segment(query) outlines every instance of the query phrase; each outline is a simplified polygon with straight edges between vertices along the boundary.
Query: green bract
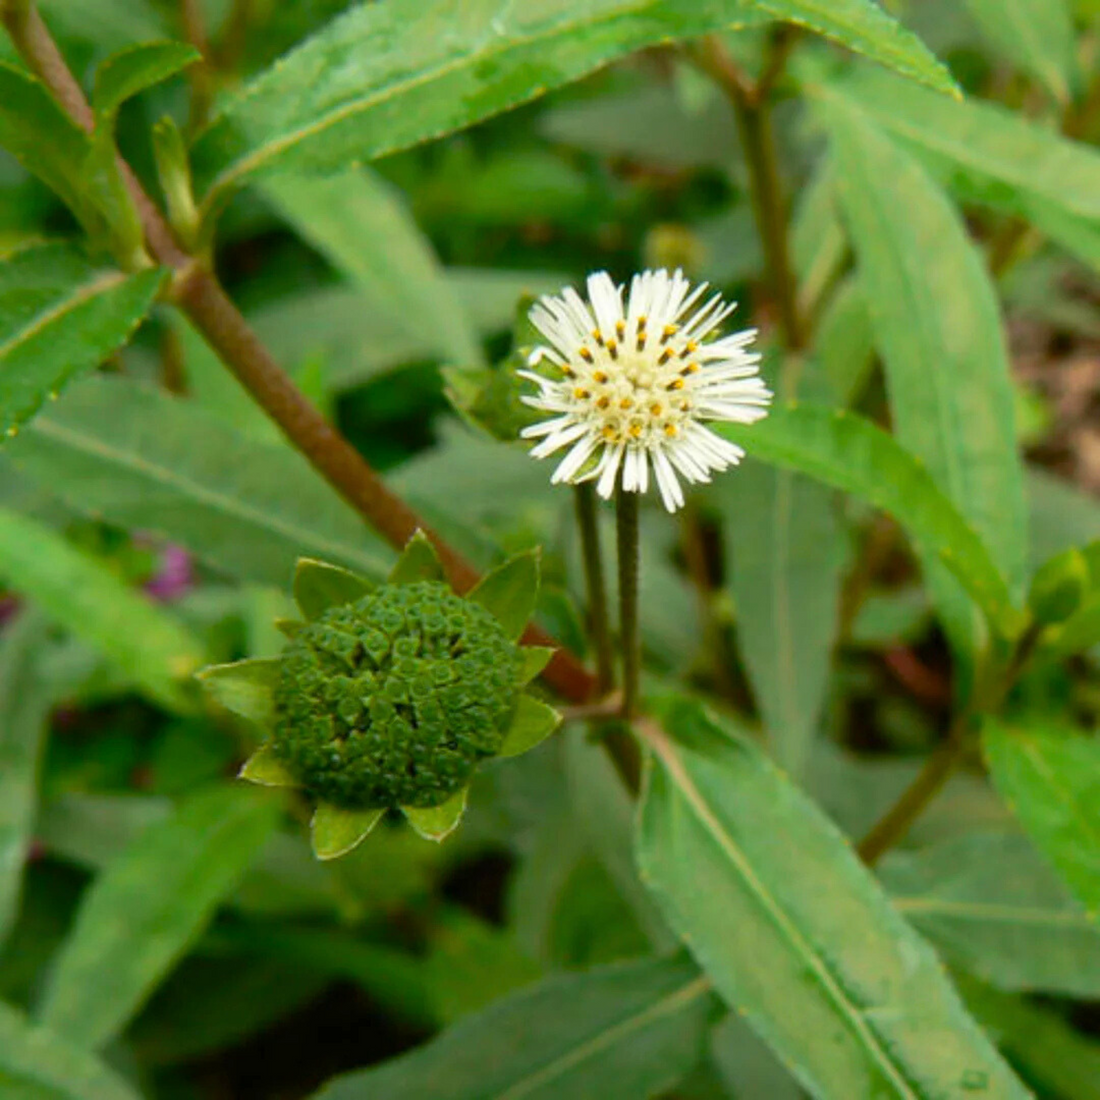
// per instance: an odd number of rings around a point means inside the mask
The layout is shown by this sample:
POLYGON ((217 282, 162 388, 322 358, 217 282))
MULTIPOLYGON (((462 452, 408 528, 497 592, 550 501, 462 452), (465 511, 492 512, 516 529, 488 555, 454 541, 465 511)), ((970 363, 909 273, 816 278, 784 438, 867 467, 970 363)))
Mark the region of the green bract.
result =
POLYGON ((352 604, 331 608, 297 634, 283 653, 275 695, 277 718, 271 748, 312 795, 346 809, 437 806, 466 784, 479 761, 498 752, 519 696, 520 651, 488 610, 454 596, 442 582, 425 582, 383 589, 352 604))
POLYGON ((400 809, 422 836, 440 841, 455 828, 465 808, 468 784, 480 760, 520 754, 543 740, 558 724, 558 714, 522 689, 548 662, 550 651, 520 647, 516 641, 532 612, 538 583, 537 559, 531 553, 513 558, 486 576, 466 598, 455 596, 444 582, 441 566, 428 540, 418 533, 409 543, 382 588, 340 566, 309 559, 299 561, 294 583, 294 596, 305 621, 279 623, 290 639, 280 658, 214 666, 201 674, 207 690, 219 703, 264 727, 271 735, 243 766, 240 777, 262 785, 300 787, 318 802, 312 825, 314 851, 320 858, 333 858, 354 848, 389 809, 400 809))

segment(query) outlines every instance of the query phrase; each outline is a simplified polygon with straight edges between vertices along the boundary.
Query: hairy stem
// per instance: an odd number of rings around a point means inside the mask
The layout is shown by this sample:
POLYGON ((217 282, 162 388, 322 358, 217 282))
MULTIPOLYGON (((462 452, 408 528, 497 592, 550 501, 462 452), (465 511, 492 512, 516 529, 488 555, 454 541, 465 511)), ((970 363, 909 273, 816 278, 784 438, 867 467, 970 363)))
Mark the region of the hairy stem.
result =
POLYGON ((587 625, 596 653, 598 690, 602 697, 614 686, 613 650, 597 517, 596 496, 591 483, 583 482, 574 487, 575 514, 580 538, 587 599, 586 609, 587 625))
MULTIPOLYGON (((478 578, 475 569, 427 527, 405 503, 394 495, 348 441, 312 407, 274 360, 214 276, 199 260, 187 254, 128 166, 122 163, 124 178, 139 210, 150 250, 158 261, 175 269, 174 298, 254 398, 325 479, 376 529, 396 548, 401 548, 417 529, 423 529, 437 549, 457 591, 468 590, 478 578)), ((34 7, 24 0, 0 0, 0 18, 24 60, 48 87, 68 114, 85 129, 92 128, 93 116, 87 100, 34 7)), ((574 656, 559 646, 543 677, 569 702, 586 702, 596 694, 596 679, 574 656)), ((522 638, 527 644, 556 646, 555 640, 539 627, 530 626, 522 638)))
POLYGON ((640 646, 638 612, 639 547, 639 493, 624 490, 620 486, 616 496, 616 518, 620 611, 620 640, 622 652, 623 680, 622 717, 628 721, 637 714, 640 664, 640 646))

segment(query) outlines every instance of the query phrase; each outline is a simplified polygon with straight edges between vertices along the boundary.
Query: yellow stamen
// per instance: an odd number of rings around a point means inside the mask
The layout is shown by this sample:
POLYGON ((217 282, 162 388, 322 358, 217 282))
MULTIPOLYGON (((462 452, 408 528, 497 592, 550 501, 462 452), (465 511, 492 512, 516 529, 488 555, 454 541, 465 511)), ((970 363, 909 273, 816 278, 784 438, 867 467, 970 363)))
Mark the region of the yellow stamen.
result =
POLYGON ((681 390, 684 386, 684 382, 682 378, 676 378, 667 384, 666 389, 671 390, 681 390))
POLYGON ((676 425, 672 423, 669 423, 664 426, 664 431, 667 437, 672 438, 676 437, 679 433, 676 425))
POLYGON ((590 364, 593 362, 593 356, 590 350, 586 346, 582 346, 578 351, 579 356, 590 364))
POLYGON ((593 380, 599 384, 605 384, 608 380, 608 376, 604 371, 598 370, 593 373, 593 380))
POLYGON ((581 400, 589 398, 591 395, 589 390, 579 386, 574 389, 573 394, 574 398, 581 400))

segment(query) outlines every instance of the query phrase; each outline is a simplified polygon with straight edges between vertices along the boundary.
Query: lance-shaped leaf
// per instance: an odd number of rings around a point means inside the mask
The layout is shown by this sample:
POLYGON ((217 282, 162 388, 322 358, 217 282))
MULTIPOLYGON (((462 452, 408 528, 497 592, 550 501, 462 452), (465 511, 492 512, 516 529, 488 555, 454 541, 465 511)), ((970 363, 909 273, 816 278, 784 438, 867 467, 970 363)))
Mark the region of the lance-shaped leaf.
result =
POLYGON ((734 477, 720 479, 710 494, 727 518, 727 571, 737 609, 737 640, 778 762, 796 776, 804 766, 824 705, 837 622, 843 553, 840 530, 835 514, 836 494, 806 476, 749 461, 734 477))
POLYGON ((94 368, 127 341, 148 312, 163 282, 164 273, 153 269, 129 276, 121 272, 98 269, 65 244, 29 246, 0 262, 0 432, 10 437, 81 372, 94 368))
POLYGON ((1067 105, 1080 86, 1080 74, 1077 63, 1075 34, 1069 0, 965 0, 970 13, 993 44, 1008 58, 1043 83, 1061 104, 1067 105))
POLYGON ((632 51, 656 44, 773 19, 787 19, 829 36, 892 67, 947 91, 955 88, 950 76, 919 42, 869 0, 839 0, 827 6, 813 0, 697 0, 689 6, 672 0, 599 0, 580 9, 565 0, 518 5, 492 0, 469 0, 457 20, 452 0, 390 0, 384 5, 362 5, 337 18, 263 74, 225 108, 196 145, 195 156, 200 185, 211 188, 214 200, 251 174, 274 168, 334 170, 354 160, 369 160, 464 127, 578 78, 632 51))
POLYGON ((1100 931, 1027 837, 1013 833, 979 833, 960 836, 915 851, 890 853, 877 870, 897 909, 949 960, 1005 991, 1040 991, 1087 999, 1100 997, 1100 931))
POLYGON ((275 718, 274 689, 278 677, 279 663, 278 659, 248 659, 233 663, 209 666, 196 674, 205 689, 221 706, 266 728, 271 726, 275 718))
POLYGON ((165 608, 125 584, 114 572, 37 521, 5 509, 0 509, 0 578, 17 591, 31 598, 52 618, 110 658, 150 697, 174 709, 186 710, 190 707, 178 683, 201 664, 202 644, 165 608))
POLYGON ((1014 605, 1006 583, 982 540, 937 486, 926 468, 891 436, 858 415, 811 405, 774 407, 766 419, 751 426, 722 425, 716 430, 744 447, 751 455, 783 467, 799 470, 854 495, 886 511, 898 521, 915 545, 928 557, 939 557, 962 583, 997 631, 1012 636, 1022 628, 1022 614, 1014 605))
POLYGON ((114 118, 122 104, 132 97, 201 60, 201 54, 193 46, 178 42, 165 41, 143 43, 129 47, 110 56, 97 68, 92 99, 93 110, 113 124, 114 118))
MULTIPOLYGON (((990 277, 957 212, 919 163, 882 133, 862 111, 839 99, 828 101, 826 115, 837 165, 837 190, 857 254, 862 288, 885 367, 893 422, 898 441, 926 464, 937 484, 981 536, 1014 595, 1021 595, 1026 573, 1027 526, 1021 461, 1016 448, 1014 398, 996 296, 990 277)), ((932 562, 928 575, 941 615, 957 647, 964 653, 978 651, 982 642, 981 623, 976 623, 968 600, 938 562, 932 562)))
POLYGON ((1084 905, 1090 918, 1100 925, 1100 742, 1083 732, 1042 719, 1009 723, 988 719, 983 727, 982 746, 995 786, 1028 833, 1065 882, 1084 905))
POLYGON ((51 699, 37 675, 37 663, 45 637, 45 623, 37 613, 24 611, 15 622, 7 625, 0 637, 0 941, 2 945, 18 913, 22 890, 23 872, 36 809, 39 767, 48 728, 51 699))
POLYGON ((95 1056, 68 1043, 47 1029, 33 1024, 14 1008, 0 1002, 0 1076, 6 1095, 19 1100, 140 1100, 139 1094, 123 1079, 95 1056))
POLYGON ((445 575, 442 564, 434 547, 423 531, 418 529, 408 541, 389 575, 388 583, 397 585, 412 584, 424 581, 444 581, 445 575))
POLYGON ((311 842, 314 853, 319 860, 330 860, 345 855, 356 847, 374 828, 385 814, 385 809, 351 810, 322 802, 317 805, 311 821, 311 842))
POLYGON ((535 747, 548 737, 560 724, 562 720, 561 715, 550 706, 531 696, 523 694, 519 699, 513 720, 506 733, 498 755, 504 757, 517 756, 535 747))
POLYGON ((469 791, 468 787, 460 790, 440 805, 429 807, 402 807, 402 811, 410 824, 417 833, 425 839, 440 843, 455 830, 465 812, 469 791))
POLYGON ((1030 1096, 967 1013, 934 954, 901 917, 834 826, 751 743, 711 720, 697 704, 674 700, 663 709, 666 730, 648 722, 640 728, 653 752, 647 773, 638 844, 643 879, 654 890, 670 925, 679 933, 727 1003, 739 1010, 814 1096, 826 1100, 872 1097, 930 1100, 980 1090, 984 1096, 1022 1100, 1030 1096))
POLYGON ((704 1055, 707 1028, 718 1007, 707 982, 688 961, 657 959, 593 969, 583 974, 555 976, 468 1016, 428 1044, 376 1068, 338 1078, 323 1089, 316 1100, 483 1100, 488 1097, 534 1100, 639 1100, 664 1094, 691 1071, 704 1055))
POLYGON ((73 929, 54 963, 40 1005, 38 1020, 76 1045, 94 1050, 116 1036, 178 959, 186 952, 269 838, 277 820, 276 805, 240 784, 207 789, 189 797, 172 817, 145 830, 95 881, 83 898, 73 929))
POLYGON ((864 71, 829 86, 829 94, 845 95, 915 152, 968 201, 1019 214, 1089 264, 1099 263, 1094 226, 1100 215, 1100 155, 1094 147, 1065 138, 1056 131, 1000 105, 971 98, 957 101, 933 94, 883 72, 864 71))
POLYGON ((293 584, 294 598, 304 617, 310 621, 317 619, 326 611, 333 607, 355 602, 372 592, 376 586, 366 578, 344 567, 308 558, 302 558, 297 561, 293 584))
POLYGON ((539 553, 536 549, 509 559, 485 575, 468 594, 469 599, 482 605, 494 615, 511 638, 518 639, 532 616, 537 598, 539 582, 539 553))
POLYGON ((189 403, 126 379, 92 377, 79 382, 43 412, 6 449, 22 469, 77 511, 126 527, 155 532, 186 547, 204 561, 239 578, 284 588, 299 555, 339 562, 380 581, 389 552, 335 492, 290 447, 258 443, 189 403))
POLYGON ((351 282, 360 286, 366 298, 388 312, 410 339, 424 338, 424 317, 432 317, 428 335, 435 345, 431 350, 446 360, 475 365, 484 361, 480 338, 428 242, 394 188, 384 179, 365 167, 354 167, 328 176, 276 175, 263 182, 263 193, 306 241, 314 245, 351 282))
POLYGON ((84 164, 91 144, 89 135, 77 125, 57 103, 42 84, 22 70, 0 61, 0 146, 13 155, 25 168, 53 190, 72 211, 90 228, 93 223, 88 220, 94 216, 84 189, 82 176, 84 164))

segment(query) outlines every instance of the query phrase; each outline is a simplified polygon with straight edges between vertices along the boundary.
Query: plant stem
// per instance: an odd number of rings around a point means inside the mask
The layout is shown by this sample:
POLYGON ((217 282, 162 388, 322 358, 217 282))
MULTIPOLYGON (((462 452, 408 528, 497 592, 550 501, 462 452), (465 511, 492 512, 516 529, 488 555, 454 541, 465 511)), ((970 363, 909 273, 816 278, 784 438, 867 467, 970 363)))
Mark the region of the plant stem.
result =
POLYGON ((943 787, 961 760, 968 743, 968 733, 972 723, 978 715, 997 711, 1023 671, 1042 633, 1042 625, 1032 621, 1018 640, 1000 678, 987 693, 987 698, 976 698, 954 718, 944 741, 928 759, 921 771, 896 802, 874 826, 858 845, 857 852, 866 863, 872 864, 884 853, 905 836, 914 822, 943 787))
POLYGON ((616 495, 617 548, 620 604, 620 639, 623 663, 623 688, 622 717, 629 721, 637 714, 640 662, 640 645, 638 615, 639 547, 639 493, 623 490, 620 485, 616 495))
POLYGON ((580 537, 587 598, 587 625, 596 653, 598 690, 601 696, 610 691, 614 684, 613 652, 597 516, 596 496, 591 483, 583 482, 574 487, 575 514, 580 537))
MULTIPOLYGON (((383 484, 381 479, 343 436, 312 407, 270 355, 210 270, 182 249, 165 220, 126 164, 120 160, 123 176, 140 214, 149 246, 158 261, 177 270, 173 285, 174 297, 230 369, 290 440, 327 481, 398 550, 417 529, 424 530, 435 546, 457 591, 467 591, 477 580, 477 572, 383 484)), ((86 130, 91 130, 94 118, 86 99, 36 10, 24 0, 0 0, 0 19, 28 66, 42 79, 68 114, 86 130)), ((588 702, 596 693, 596 678, 569 652, 559 646, 543 676, 569 702, 588 702)), ((557 646, 555 640, 539 627, 531 625, 522 637, 526 644, 557 646)))
POLYGON ((764 252, 770 293, 778 313, 783 340, 788 350, 799 351, 806 346, 807 333, 798 309, 797 288, 789 253, 786 215, 768 93, 781 71, 792 37, 772 41, 772 62, 765 71, 767 78, 755 84, 741 72, 722 42, 710 36, 693 55, 699 64, 727 93, 734 109, 751 180, 751 199, 758 232, 764 252))
POLYGON ((866 864, 872 865, 888 850, 905 836, 914 822, 951 776, 961 759, 966 743, 965 735, 967 720, 962 717, 953 722, 946 739, 928 759, 922 769, 896 802, 874 826, 858 845, 857 853, 866 864))

